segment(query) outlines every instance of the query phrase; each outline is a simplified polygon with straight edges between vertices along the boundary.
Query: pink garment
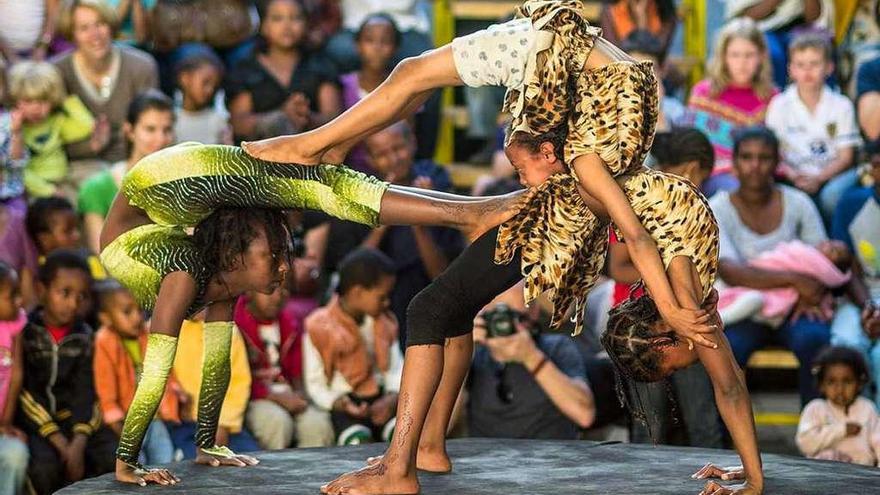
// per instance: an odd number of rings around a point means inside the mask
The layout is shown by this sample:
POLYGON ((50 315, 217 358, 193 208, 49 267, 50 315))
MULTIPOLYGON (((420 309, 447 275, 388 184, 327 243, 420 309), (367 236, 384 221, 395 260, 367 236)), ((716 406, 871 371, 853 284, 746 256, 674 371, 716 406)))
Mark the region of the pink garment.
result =
MULTIPOLYGON (((816 248, 800 241, 781 242, 774 250, 763 253, 749 262, 749 266, 768 270, 793 272, 813 277, 829 288, 836 288, 848 283, 852 274, 848 271, 844 274, 816 248)), ((788 287, 762 290, 763 300, 761 316, 767 319, 784 318, 794 308, 799 296, 795 289, 788 287)), ((719 310, 728 307, 738 298, 749 291, 754 293, 755 289, 743 287, 731 287, 719 289, 719 310)), ((829 294, 820 307, 829 319, 833 316, 832 300, 829 294)))
POLYGON ((876 467, 880 454, 880 418, 873 403, 862 397, 857 397, 855 401, 846 411, 824 399, 814 399, 804 409, 801 415, 796 436, 796 442, 800 450, 806 457, 827 460, 834 460, 876 467), (861 428, 856 436, 846 436, 846 423, 857 423, 861 428))
POLYGON ((6 396, 8 392, 12 375, 13 361, 13 344, 15 336, 19 334, 27 323, 27 317, 25 311, 21 310, 17 319, 8 321, 0 321, 0 414, 1 416, 6 402, 6 396))

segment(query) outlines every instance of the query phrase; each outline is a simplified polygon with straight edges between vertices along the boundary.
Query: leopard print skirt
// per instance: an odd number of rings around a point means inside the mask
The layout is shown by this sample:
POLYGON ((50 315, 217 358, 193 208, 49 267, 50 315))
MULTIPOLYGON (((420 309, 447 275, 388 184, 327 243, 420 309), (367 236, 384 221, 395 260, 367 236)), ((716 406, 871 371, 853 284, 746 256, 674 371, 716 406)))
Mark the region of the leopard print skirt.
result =
MULTIPOLYGON (((525 207, 513 219, 501 226, 495 253, 495 263, 509 262, 518 248, 521 252, 522 268, 525 279, 525 301, 529 303, 548 290, 554 307, 550 326, 558 327, 571 308, 575 335, 581 332, 586 299, 604 266, 608 244, 608 224, 598 219, 582 200, 577 189, 578 181, 569 174, 556 174, 541 185, 525 207)), ((689 256, 694 263, 699 276, 704 298, 709 294, 717 272, 719 229, 705 197, 688 181, 676 176, 648 169, 640 169, 637 173, 625 180, 622 187, 635 213, 657 245, 663 263, 667 267, 678 256, 689 256)))

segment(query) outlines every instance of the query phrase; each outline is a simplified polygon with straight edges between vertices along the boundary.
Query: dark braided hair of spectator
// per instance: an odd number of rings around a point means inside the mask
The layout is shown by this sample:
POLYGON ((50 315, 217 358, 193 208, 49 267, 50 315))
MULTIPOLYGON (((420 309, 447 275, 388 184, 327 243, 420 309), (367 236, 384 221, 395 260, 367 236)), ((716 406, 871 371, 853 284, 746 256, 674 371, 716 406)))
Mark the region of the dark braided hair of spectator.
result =
POLYGON ((272 269, 276 269, 282 260, 290 262, 291 239, 284 213, 279 209, 256 208, 221 208, 216 210, 196 226, 193 236, 193 242, 201 254, 207 271, 205 274, 208 279, 221 272, 228 271, 238 268, 251 243, 264 231, 275 264, 272 269))
POLYGON ((676 127, 669 131, 656 132, 650 153, 656 158, 660 169, 693 161, 698 162, 701 169, 711 171, 714 165, 715 159, 714 148, 704 133, 692 127, 676 127))

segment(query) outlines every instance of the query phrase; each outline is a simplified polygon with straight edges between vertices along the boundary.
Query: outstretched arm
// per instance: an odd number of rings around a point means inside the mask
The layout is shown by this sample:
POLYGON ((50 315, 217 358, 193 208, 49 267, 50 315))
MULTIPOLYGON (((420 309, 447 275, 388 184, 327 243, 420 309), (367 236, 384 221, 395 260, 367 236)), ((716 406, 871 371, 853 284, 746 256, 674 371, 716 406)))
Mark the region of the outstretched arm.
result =
POLYGON ((666 271, 655 242, 650 236, 633 210, 626 196, 599 157, 595 155, 581 155, 573 161, 574 170, 584 190, 603 205, 611 219, 622 233, 631 258, 642 277, 663 318, 678 333, 706 347, 713 347, 717 345, 699 334, 712 332, 707 322, 709 316, 699 309, 699 303, 691 309, 685 309, 680 306, 673 293, 666 271))
MULTIPOLYGON (((718 349, 697 348, 697 353, 712 382, 717 406, 722 418, 731 434, 734 445, 742 460, 746 482, 744 489, 750 488, 759 494, 763 488, 763 474, 750 399, 743 374, 736 362, 729 344, 721 329, 720 318, 713 307, 713 314, 717 329, 712 337, 713 341, 719 344, 718 349)), ((693 307, 702 300, 699 278, 692 260, 683 256, 674 259, 670 265, 669 276, 677 299, 683 307, 693 307)))

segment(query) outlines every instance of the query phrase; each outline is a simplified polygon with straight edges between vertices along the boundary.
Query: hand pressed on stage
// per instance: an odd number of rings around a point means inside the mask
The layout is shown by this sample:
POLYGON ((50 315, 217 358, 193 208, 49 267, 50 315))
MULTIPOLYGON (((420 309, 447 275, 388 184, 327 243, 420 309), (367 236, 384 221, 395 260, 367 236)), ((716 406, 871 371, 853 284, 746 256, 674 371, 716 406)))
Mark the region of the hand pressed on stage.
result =
POLYGON ((752 486, 748 482, 737 485, 724 486, 715 481, 709 481, 699 494, 700 495, 760 495, 762 491, 752 486))
POLYGON ((173 485, 181 481, 167 469, 151 469, 140 467, 135 467, 117 459, 116 462, 116 480, 123 482, 137 484, 141 486, 145 486, 149 483, 156 483, 162 485, 173 485))
POLYGON ((719 467, 709 462, 694 474, 692 476, 693 479, 703 479, 718 478, 724 480, 728 480, 745 479, 745 474, 743 466, 725 467, 719 467))

